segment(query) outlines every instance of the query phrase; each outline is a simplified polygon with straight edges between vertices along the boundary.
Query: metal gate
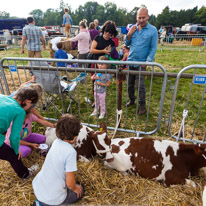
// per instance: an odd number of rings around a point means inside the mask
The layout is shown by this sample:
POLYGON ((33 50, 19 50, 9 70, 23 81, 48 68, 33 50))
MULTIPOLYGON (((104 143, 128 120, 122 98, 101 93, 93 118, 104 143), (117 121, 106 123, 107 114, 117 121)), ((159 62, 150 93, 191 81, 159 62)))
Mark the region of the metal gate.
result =
MULTIPOLYGON (((37 71, 43 72, 47 71, 51 73, 57 72, 59 75, 59 80, 66 84, 77 81, 77 83, 75 90, 71 92, 60 90, 59 94, 49 94, 45 92, 38 106, 38 108, 41 114, 51 120, 56 120, 64 113, 68 112, 74 114, 84 123, 92 127, 98 127, 100 122, 99 117, 90 117, 90 115, 93 111, 92 105, 93 99, 91 76, 89 73, 107 73, 111 75, 111 81, 110 85, 107 89, 106 106, 106 116, 103 120, 107 125, 108 129, 131 133, 140 134, 153 134, 159 129, 162 117, 162 113, 167 79, 167 74, 165 69, 158 63, 138 62, 107 61, 75 60, 38 59, 33 58, 5 58, 1 60, 0 64, 2 76, 0 76, 0 83, 1 93, 8 95, 18 89, 20 85, 30 79, 30 72, 37 71), (144 81, 146 90, 146 109, 147 111, 145 115, 139 115, 138 112, 139 108, 138 99, 138 92, 136 88, 136 104, 127 108, 126 104, 129 100, 128 91, 128 75, 140 75, 136 77, 139 78, 144 75, 145 79, 144 81), (114 69, 101 70, 96 67, 93 69, 87 67, 91 64, 103 63, 113 65, 114 69), (130 65, 147 65, 147 71, 131 71, 124 69, 130 65), (67 66, 65 67, 53 67, 49 65, 54 62, 66 62, 67 66), (77 79, 81 80, 81 74, 86 77, 81 82, 77 79), (82 64, 82 68, 78 67, 78 64, 82 64)), ((59 83, 59 87, 61 87, 61 83, 59 83)))
POLYGON ((206 65, 191 65, 186 67, 179 72, 176 79, 172 101, 170 110, 170 114, 168 128, 169 135, 178 140, 188 141, 196 143, 201 143, 205 141, 206 135, 205 129, 206 127, 206 103, 205 99, 206 85, 206 65), (191 75, 191 79, 179 79, 184 74, 191 75))

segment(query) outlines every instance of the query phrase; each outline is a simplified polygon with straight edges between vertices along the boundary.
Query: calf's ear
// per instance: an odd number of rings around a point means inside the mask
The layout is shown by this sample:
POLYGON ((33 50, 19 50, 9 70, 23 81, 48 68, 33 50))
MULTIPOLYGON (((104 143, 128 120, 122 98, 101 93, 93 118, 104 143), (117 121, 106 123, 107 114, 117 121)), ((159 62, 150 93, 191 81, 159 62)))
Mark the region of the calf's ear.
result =
POLYGON ((105 124, 106 123, 101 122, 100 125, 100 131, 103 132, 107 132, 107 128, 105 124))

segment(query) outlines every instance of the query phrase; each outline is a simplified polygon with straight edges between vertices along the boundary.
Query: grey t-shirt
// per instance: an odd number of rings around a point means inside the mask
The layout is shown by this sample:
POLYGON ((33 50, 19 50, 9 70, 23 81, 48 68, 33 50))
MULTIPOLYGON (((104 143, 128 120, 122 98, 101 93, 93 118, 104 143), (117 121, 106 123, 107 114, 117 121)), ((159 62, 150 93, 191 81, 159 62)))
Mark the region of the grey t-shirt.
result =
POLYGON ((106 86, 103 86, 97 85, 97 82, 99 81, 104 84, 106 84, 109 80, 110 82, 110 75, 108 74, 101 74, 100 79, 98 80, 95 80, 94 85, 94 91, 98 93, 104 93, 106 90, 106 86))
POLYGON ((65 22, 65 24, 72 24, 70 23, 71 17, 69 14, 64 14, 63 17, 63 19, 67 20, 65 22))

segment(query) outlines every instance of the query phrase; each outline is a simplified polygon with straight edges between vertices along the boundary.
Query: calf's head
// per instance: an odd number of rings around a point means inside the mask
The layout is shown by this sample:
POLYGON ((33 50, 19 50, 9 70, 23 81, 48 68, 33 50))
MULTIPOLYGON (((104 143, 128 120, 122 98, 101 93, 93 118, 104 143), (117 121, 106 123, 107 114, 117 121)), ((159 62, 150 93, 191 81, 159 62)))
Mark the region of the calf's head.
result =
POLYGON ((100 123, 100 131, 92 132, 91 133, 91 137, 95 148, 98 155, 99 155, 106 159, 106 161, 110 162, 113 161, 114 158, 112 152, 111 141, 108 137, 106 131, 107 131, 106 126, 104 123, 100 123))
POLYGON ((205 165, 206 163, 206 144, 197 144, 199 145, 195 145, 194 150, 194 151, 197 155, 202 156, 205 160, 205 165))

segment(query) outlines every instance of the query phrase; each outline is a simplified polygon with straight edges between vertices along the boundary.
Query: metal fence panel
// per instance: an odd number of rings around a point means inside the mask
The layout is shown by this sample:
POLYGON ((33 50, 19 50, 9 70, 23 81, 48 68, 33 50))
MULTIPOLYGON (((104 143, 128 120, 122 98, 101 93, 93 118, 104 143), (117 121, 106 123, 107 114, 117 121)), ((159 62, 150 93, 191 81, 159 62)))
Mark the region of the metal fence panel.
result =
POLYGON ((94 98, 92 90, 91 73, 109 73, 111 76, 111 85, 107 88, 106 107, 106 117, 102 120, 106 122, 108 129, 114 130, 118 127, 117 131, 121 131, 138 134, 153 134, 159 129, 161 121, 167 78, 167 74, 165 69, 161 65, 156 63, 140 62, 103 61, 79 60, 64 60, 46 59, 24 58, 3 58, 0 65, 2 76, 0 77, 1 87, 1 93, 10 94, 19 88, 22 83, 28 81, 30 78, 30 72, 35 70, 42 71, 58 72, 61 79, 65 84, 70 84, 72 80, 79 78, 79 74, 82 73, 86 75, 83 81, 79 81, 74 93, 70 94, 66 91, 61 92, 58 94, 43 95, 41 102, 39 104, 38 108, 42 115, 49 119, 56 120, 64 113, 68 112, 76 115, 81 121, 90 126, 98 127, 100 120, 96 117, 89 117, 93 110, 91 104, 94 98), (127 108, 126 104, 129 100, 128 91, 128 76, 133 74, 141 76, 145 76, 146 100, 146 104, 147 114, 139 116, 138 112, 139 108, 138 99, 138 91, 136 91, 136 96, 137 96, 135 105, 127 108), (98 63, 113 64, 114 69, 101 70, 96 68, 87 68, 87 65, 92 63, 98 63), (130 65, 147 65, 147 71, 130 71, 124 68, 130 65), (67 67, 53 67, 49 64, 53 62, 67 62, 67 67), (83 65, 82 69, 78 66, 79 63, 83 65), (121 121, 119 121, 121 115, 121 121))
POLYGON ((180 140, 188 141, 196 143, 201 143, 205 141, 206 135, 205 131, 206 123, 206 103, 205 99, 206 85, 206 65, 191 65, 186 67, 179 72, 177 76, 175 84, 174 89, 170 111, 169 122, 168 127, 168 131, 171 136, 177 140, 182 139, 180 140), (180 79, 180 77, 185 74, 183 73, 192 75, 192 79, 180 79))
POLYGON ((194 50, 203 51, 206 45, 206 35, 204 34, 169 34, 171 35, 167 35, 165 38, 161 38, 161 34, 159 37, 159 48, 162 50, 167 49, 176 50, 174 49, 181 50, 194 50))

